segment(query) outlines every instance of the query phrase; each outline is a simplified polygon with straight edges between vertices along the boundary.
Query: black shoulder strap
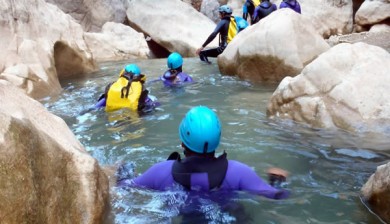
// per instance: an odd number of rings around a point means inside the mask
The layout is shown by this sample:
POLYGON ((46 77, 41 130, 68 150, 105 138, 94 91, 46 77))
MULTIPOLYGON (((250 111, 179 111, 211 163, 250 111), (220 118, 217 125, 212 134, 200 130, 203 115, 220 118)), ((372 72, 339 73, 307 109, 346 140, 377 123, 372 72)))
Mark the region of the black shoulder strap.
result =
POLYGON ((225 153, 217 158, 208 158, 198 157, 194 156, 186 158, 182 160, 176 160, 173 165, 172 172, 173 177, 175 181, 179 183, 188 189, 191 189, 192 184, 191 183, 191 175, 194 173, 208 173, 209 190, 211 190, 220 187, 225 177, 228 166, 227 154, 225 153))

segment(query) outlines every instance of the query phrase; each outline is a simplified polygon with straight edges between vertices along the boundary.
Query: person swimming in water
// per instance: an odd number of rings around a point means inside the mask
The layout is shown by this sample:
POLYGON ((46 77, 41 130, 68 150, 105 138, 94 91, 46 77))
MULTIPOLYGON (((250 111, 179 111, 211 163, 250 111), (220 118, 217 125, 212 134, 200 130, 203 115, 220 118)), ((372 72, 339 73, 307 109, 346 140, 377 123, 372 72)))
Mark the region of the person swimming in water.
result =
POLYGON ((159 79, 163 81, 164 85, 169 87, 176 86, 183 86, 181 85, 192 83, 193 81, 192 77, 190 76, 186 73, 182 71, 183 62, 183 58, 182 57, 179 53, 175 52, 173 52, 168 56, 167 61, 167 65, 168 69, 159 79))
POLYGON ((256 174, 254 170, 246 164, 233 160, 228 160, 226 151, 218 157, 215 156, 215 151, 219 145, 221 137, 221 125, 217 114, 209 108, 204 106, 197 106, 189 110, 181 122, 179 128, 179 134, 185 158, 182 158, 178 152, 173 152, 166 161, 160 162, 154 165, 141 175, 134 178, 132 169, 133 167, 125 163, 118 169, 117 176, 117 187, 136 187, 163 191, 167 191, 179 185, 190 191, 198 191, 207 192, 216 190, 229 191, 245 191, 273 199, 283 199, 289 197, 289 191, 278 187, 282 182, 286 181, 287 172, 278 168, 270 169, 268 173, 270 182, 269 184, 256 174))
POLYGON ((158 105, 148 96, 149 91, 145 88, 144 84, 146 80, 146 76, 142 74, 140 68, 135 64, 127 64, 124 68, 120 73, 117 81, 113 82, 106 86, 105 91, 100 97, 97 104, 93 107, 97 108, 104 107, 107 112, 113 111, 124 108, 127 108, 131 110, 140 112, 143 111, 148 110, 158 105))

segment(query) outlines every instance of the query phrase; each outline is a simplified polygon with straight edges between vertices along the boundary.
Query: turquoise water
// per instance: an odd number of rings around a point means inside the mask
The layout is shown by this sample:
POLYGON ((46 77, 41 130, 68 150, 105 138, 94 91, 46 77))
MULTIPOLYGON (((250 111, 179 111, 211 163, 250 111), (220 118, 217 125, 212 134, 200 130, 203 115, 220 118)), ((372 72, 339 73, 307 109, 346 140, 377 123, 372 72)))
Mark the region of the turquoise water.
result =
POLYGON ((154 112, 141 117, 137 114, 124 111, 106 113, 102 110, 83 113, 94 104, 108 83, 115 80, 121 68, 129 62, 102 63, 100 71, 89 75, 82 79, 62 81, 63 90, 61 96, 44 99, 43 103, 53 113, 63 118, 90 154, 97 159, 102 166, 110 166, 125 161, 133 161, 136 165, 136 172, 141 173, 156 162, 165 160, 172 151, 181 151, 178 135, 178 126, 185 113, 193 106, 206 105, 216 110, 222 122, 222 141, 218 152, 227 151, 228 158, 241 161, 252 167, 261 177, 266 178, 265 170, 270 167, 277 166, 289 171, 290 175, 285 186, 292 193, 289 199, 276 201, 245 193, 241 193, 222 203, 209 195, 196 196, 196 205, 191 207, 191 195, 179 190, 171 192, 159 192, 137 189, 124 190, 113 187, 111 191, 112 197, 111 201, 112 211, 107 223, 278 223, 380 223, 380 221, 364 207, 359 198, 360 189, 377 167, 389 160, 389 155, 380 150, 390 146, 387 138, 379 136, 360 136, 340 131, 330 131, 311 128, 285 120, 271 120, 266 117, 266 108, 268 100, 277 86, 276 84, 256 84, 227 76, 221 76, 215 61, 212 65, 203 64, 195 58, 185 59, 184 70, 196 80, 195 84, 181 88, 169 89, 154 80, 165 71, 165 60, 160 59, 131 61, 137 63, 149 79, 147 86, 152 95, 156 96, 161 104, 154 112), (183 209, 187 211, 184 216, 183 209))

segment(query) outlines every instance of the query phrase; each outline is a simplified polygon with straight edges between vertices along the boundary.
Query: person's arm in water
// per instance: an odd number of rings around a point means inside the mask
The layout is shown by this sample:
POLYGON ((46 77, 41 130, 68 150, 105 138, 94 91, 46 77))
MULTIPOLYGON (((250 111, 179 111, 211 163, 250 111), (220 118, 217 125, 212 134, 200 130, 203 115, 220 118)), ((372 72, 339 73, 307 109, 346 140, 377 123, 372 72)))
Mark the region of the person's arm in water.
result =
POLYGON ((226 20, 222 19, 217 25, 215 29, 209 36, 203 44, 201 48, 197 49, 196 53, 199 55, 200 51, 202 51, 210 42, 214 40, 214 39, 218 34, 223 27, 226 22, 226 20))
POLYGON ((118 187, 130 187, 143 188, 155 190, 164 190, 168 187, 172 186, 174 182, 173 178, 171 174, 173 159, 168 161, 164 161, 156 164, 151 167, 141 175, 135 178, 129 177, 123 177, 118 179, 117 184, 118 187))
POLYGON ((274 187, 269 184, 256 174, 256 172, 248 166, 240 162, 229 160, 229 165, 228 170, 227 177, 226 181, 230 188, 238 190, 246 191, 260 195, 268 198, 275 199, 281 199, 289 197, 289 192, 284 189, 279 189, 274 187))

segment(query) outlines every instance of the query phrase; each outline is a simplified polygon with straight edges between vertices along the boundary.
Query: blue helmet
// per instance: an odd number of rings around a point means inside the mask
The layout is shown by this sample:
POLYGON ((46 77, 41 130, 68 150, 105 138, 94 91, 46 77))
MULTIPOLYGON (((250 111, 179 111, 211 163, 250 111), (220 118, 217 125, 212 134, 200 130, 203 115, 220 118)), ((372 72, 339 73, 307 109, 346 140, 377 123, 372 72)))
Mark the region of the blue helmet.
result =
POLYGON ((232 14, 232 10, 231 7, 230 7, 227 5, 224 5, 220 6, 218 11, 221 13, 230 14, 232 14))
POLYGON ((130 73, 131 73, 135 76, 139 76, 141 73, 141 71, 139 67, 135 64, 129 64, 125 66, 125 72, 130 73))
POLYGON ((212 110, 207 107, 203 106, 197 106, 188 111, 186 115, 181 122, 179 129, 180 138, 184 145, 190 149, 190 150, 201 154, 214 152, 218 146, 220 142, 221 134, 221 127, 219 119, 217 115, 212 110))
POLYGON ((174 52, 170 54, 167 60, 167 64, 168 68, 172 69, 176 69, 180 67, 180 65, 181 67, 183 63, 183 59, 182 57, 179 53, 175 52, 174 52))

